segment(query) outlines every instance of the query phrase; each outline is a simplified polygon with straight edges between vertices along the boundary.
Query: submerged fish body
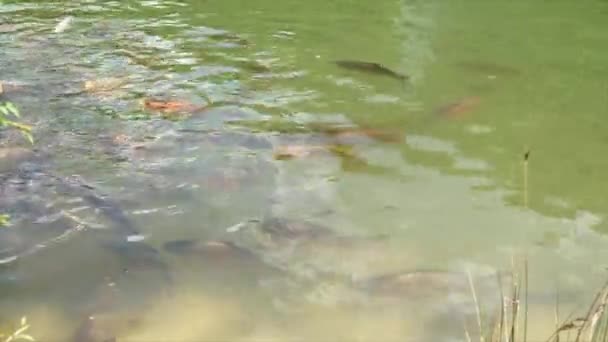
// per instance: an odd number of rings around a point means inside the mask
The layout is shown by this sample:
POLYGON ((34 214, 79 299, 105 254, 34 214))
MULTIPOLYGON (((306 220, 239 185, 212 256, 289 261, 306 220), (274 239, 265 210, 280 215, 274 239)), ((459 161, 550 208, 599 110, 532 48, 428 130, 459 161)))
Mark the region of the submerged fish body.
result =
POLYGON ((446 294, 454 288, 461 289, 466 288, 466 275, 460 273, 429 270, 430 271, 413 271, 401 272, 373 277, 368 279, 356 281, 354 285, 358 288, 378 295, 401 296, 411 296, 415 298, 427 297, 433 295, 446 294))
POLYGON ((251 259, 256 257, 254 253, 231 242, 227 241, 218 241, 214 240, 206 241, 202 241, 195 239, 185 240, 177 240, 168 242, 164 244, 164 249, 173 254, 185 256, 188 255, 199 256, 207 258, 224 259, 251 259))
POLYGON ((266 217, 260 224, 260 230, 265 233, 269 234, 273 240, 315 240, 324 237, 335 236, 334 232, 329 228, 321 225, 305 221, 293 220, 277 217, 266 217))
POLYGON ((87 298, 87 303, 78 309, 78 314, 81 318, 80 322, 74 329, 70 342, 98 342, 117 341, 117 337, 127 334, 136 327, 150 307, 163 297, 168 298, 173 294, 173 281, 167 265, 160 258, 160 253, 151 247, 143 244, 106 243, 102 246, 108 248, 120 258, 122 270, 119 274, 114 273, 97 286, 87 298))
POLYGON ((84 317, 76 329, 76 330, 72 336, 70 342, 117 342, 117 332, 121 330, 114 327, 111 327, 115 329, 108 328, 108 326, 101 323, 99 318, 94 316, 87 317, 84 317))
POLYGON ((109 233, 125 241, 141 234, 119 205, 97 193, 95 189, 76 177, 63 177, 50 173, 38 165, 24 163, 16 169, 0 174, 0 212, 8 214, 14 229, 3 230, 2 234, 11 235, 11 238, 1 239, 5 246, 1 248, 0 259, 13 261, 21 257, 27 256, 66 240, 71 235, 85 228, 95 228, 106 227, 97 222, 100 217, 98 211, 113 226, 109 233))
POLYGON ((437 314, 445 314, 449 316, 458 315, 474 315, 476 306, 493 317, 500 306, 500 289, 496 275, 473 275, 469 278, 467 272, 433 270, 412 270, 352 281, 352 286, 366 295, 371 301, 387 305, 394 305, 403 306, 403 302, 409 305, 420 306, 437 314), (472 299, 472 294, 469 280, 475 285, 476 303, 472 299))
POLYGON ((340 67, 345 69, 352 70, 387 76, 403 81, 410 79, 407 75, 394 71, 383 65, 378 63, 372 62, 367 62, 351 60, 337 60, 333 62, 340 67))
POLYGON ((435 112, 440 116, 449 119, 455 120, 464 118, 468 114, 473 111, 477 109, 481 102, 480 98, 476 96, 469 96, 460 99, 452 103, 439 107, 435 112))
POLYGON ((330 125, 312 124, 311 127, 313 131, 317 131, 332 137, 339 139, 357 138, 364 137, 386 143, 397 143, 402 142, 404 138, 404 133, 394 128, 387 129, 369 128, 365 127, 349 126, 330 125))
POLYGON ((106 78, 87 80, 84 82, 83 87, 84 90, 89 93, 100 93, 112 91, 122 87, 125 85, 127 80, 124 78, 107 77, 109 78, 106 78))
POLYGON ((213 240, 204 241, 196 239, 189 240, 179 240, 167 242, 163 246, 164 250, 177 256, 190 258, 198 264, 205 265, 205 270, 215 272, 242 273, 246 273, 256 278, 270 276, 281 276, 284 272, 280 269, 272 265, 265 262, 262 258, 252 251, 229 241, 213 240))
POLYGON ((13 170, 18 167, 18 165, 22 163, 30 160, 35 157, 34 155, 35 153, 32 149, 19 147, 0 147, 0 172, 4 173, 8 171, 13 170))
POLYGON ((113 252, 125 260, 127 264, 132 264, 136 267, 142 266, 146 267, 149 266, 164 269, 166 268, 166 264, 161 260, 159 251, 151 246, 140 242, 114 241, 103 241, 101 246, 113 252))
POLYGON ((102 241, 101 246, 112 252, 118 258, 124 273, 128 276, 140 273, 156 273, 157 277, 162 281, 163 285, 169 286, 173 285, 174 281, 170 267, 163 259, 159 251, 155 248, 143 242, 130 242, 119 240, 102 241))
POLYGON ((120 232, 129 241, 141 240, 141 234, 132 221, 128 217, 120 205, 104 195, 97 193, 95 187, 88 184, 79 177, 75 176, 67 177, 61 177, 50 174, 46 176, 56 179, 61 190, 68 194, 77 196, 81 198, 86 202, 98 210, 115 224, 117 228, 117 232, 120 232))

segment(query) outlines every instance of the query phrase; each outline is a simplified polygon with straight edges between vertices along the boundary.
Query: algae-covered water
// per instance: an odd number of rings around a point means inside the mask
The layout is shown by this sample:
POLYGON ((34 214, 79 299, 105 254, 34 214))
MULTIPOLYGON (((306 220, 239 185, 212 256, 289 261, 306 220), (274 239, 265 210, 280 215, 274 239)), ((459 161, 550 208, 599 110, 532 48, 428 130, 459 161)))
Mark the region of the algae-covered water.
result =
POLYGON ((564 319, 572 309, 583 310, 606 277, 608 250, 608 196, 608 138, 602 121, 608 111, 608 1, 416 1, 412 0, 336 1, 107 1, 0 1, 0 96, 20 108, 23 122, 33 125, 34 147, 6 130, 0 131, 1 212, 11 215, 11 225, 0 230, 0 331, 5 333, 25 315, 31 325, 28 332, 40 341, 104 341, 112 337, 120 341, 415 341, 466 340, 465 330, 476 337, 478 325, 469 282, 461 274, 472 273, 488 326, 498 305, 496 272, 506 272, 525 258, 529 272, 529 341, 544 340, 553 333, 556 296, 564 319), (396 74, 344 68, 343 60, 379 63, 396 74), (29 150, 27 161, 11 157, 29 150))

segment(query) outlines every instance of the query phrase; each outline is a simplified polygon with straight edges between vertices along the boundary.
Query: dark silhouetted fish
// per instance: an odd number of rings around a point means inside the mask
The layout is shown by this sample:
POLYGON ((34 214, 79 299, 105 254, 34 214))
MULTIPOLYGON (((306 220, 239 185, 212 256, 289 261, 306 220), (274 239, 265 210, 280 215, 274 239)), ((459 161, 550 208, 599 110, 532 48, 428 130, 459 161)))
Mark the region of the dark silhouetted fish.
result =
POLYGON ((277 217, 266 217, 260 224, 261 231, 262 231, 270 235, 273 239, 280 240, 314 240, 325 237, 332 237, 336 235, 330 228, 310 222, 297 220, 293 220, 277 217))
POLYGON ((381 64, 373 62, 366 62, 350 60, 338 60, 333 63, 345 69, 352 70, 387 76, 403 81, 409 80, 409 76, 394 71, 388 68, 381 64))
POLYGON ((124 211, 119 204, 95 192, 95 188, 77 177, 61 177, 48 174, 48 177, 53 177, 63 186, 63 190, 73 195, 77 195, 102 213, 116 224, 119 232, 127 235, 127 238, 133 238, 137 240, 141 237, 140 233, 131 220, 126 215, 124 211))
POLYGON ((121 261, 122 266, 125 273, 137 272, 143 270, 150 271, 150 270, 159 272, 166 284, 171 286, 173 283, 173 278, 168 265, 162 260, 161 255, 158 250, 151 246, 140 241, 136 242, 118 241, 113 240, 111 241, 105 241, 101 243, 101 246, 113 252, 121 261))
POLYGON ((7 263, 36 253, 42 249, 48 248, 64 240, 67 235, 78 230, 79 225, 94 225, 94 222, 87 222, 70 213, 72 209, 76 210, 70 202, 77 204, 82 201, 86 203, 81 209, 89 208, 99 212, 111 221, 113 228, 106 231, 113 239, 127 243, 141 240, 143 237, 118 203, 97 193, 94 187, 75 177, 64 177, 45 171, 43 167, 34 163, 25 162, 9 172, 0 172, 0 211, 10 214, 11 221, 17 228, 3 231, 0 246, 0 263, 7 263))
POLYGON ((84 317, 80 324, 79 324, 70 341, 73 342, 116 342, 117 338, 114 334, 114 332, 100 324, 98 320, 93 316, 88 317, 84 317))
POLYGON ((167 252, 184 257, 190 257, 201 262, 202 265, 206 265, 207 270, 213 269, 228 272, 233 272, 237 270, 264 277, 269 276, 281 276, 284 272, 280 269, 263 261, 264 260, 253 252, 234 243, 227 241, 214 240, 204 241, 196 239, 190 240, 180 240, 167 242, 163 246, 167 252))
POLYGON ((466 291, 468 284, 466 274, 456 272, 452 272, 428 270, 417 270, 383 275, 355 282, 355 287, 375 294, 403 296, 418 298, 431 296, 444 295, 448 293, 455 288, 461 291, 466 291))
POLYGON ((249 259, 256 258, 255 254, 248 250, 228 241, 218 241, 214 240, 208 241, 202 241, 194 239, 189 240, 178 240, 165 243, 163 247, 168 252, 179 255, 194 255, 203 256, 209 258, 224 258, 239 259, 237 258, 249 259))

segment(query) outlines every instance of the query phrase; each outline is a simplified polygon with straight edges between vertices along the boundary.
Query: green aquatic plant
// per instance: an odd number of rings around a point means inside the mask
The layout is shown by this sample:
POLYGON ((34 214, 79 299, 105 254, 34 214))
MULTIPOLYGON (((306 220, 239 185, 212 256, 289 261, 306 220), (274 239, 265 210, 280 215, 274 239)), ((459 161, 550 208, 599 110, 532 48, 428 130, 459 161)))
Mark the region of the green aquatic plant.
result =
POLYGON ((21 116, 19 111, 13 103, 9 102, 0 102, 0 127, 5 127, 14 128, 20 131, 27 140, 32 144, 34 143, 33 137, 31 133, 32 127, 26 124, 21 123, 12 119, 12 117, 19 119, 21 116))
POLYGON ((0 227, 3 227, 8 225, 9 224, 10 216, 6 214, 0 214, 0 227))
POLYGON ((21 318, 19 326, 15 328, 13 332, 9 334, 5 334, 0 331, 0 341, 5 342, 29 341, 36 341, 34 337, 27 333, 30 327, 25 316, 21 318))

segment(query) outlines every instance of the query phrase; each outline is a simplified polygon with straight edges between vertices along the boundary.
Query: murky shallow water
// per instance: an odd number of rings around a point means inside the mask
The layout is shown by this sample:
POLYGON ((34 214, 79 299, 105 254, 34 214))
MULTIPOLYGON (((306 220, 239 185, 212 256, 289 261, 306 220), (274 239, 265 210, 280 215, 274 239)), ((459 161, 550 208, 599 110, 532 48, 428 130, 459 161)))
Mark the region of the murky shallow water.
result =
MULTIPOLYGON (((27 314, 33 335, 43 340, 101 341, 115 335, 120 340, 223 340, 246 341, 273 340, 464 340, 464 326, 473 336, 477 325, 467 277, 458 272, 472 271, 483 311, 494 312, 499 297, 494 272, 509 270, 512 256, 527 255, 530 272, 530 338, 548 338, 553 328, 555 293, 559 285, 563 312, 587 302, 605 276, 606 259, 604 173, 605 135, 596 127, 606 108, 606 50, 603 45, 606 3, 599 1, 576 5, 480 5, 469 0, 454 3, 390 1, 380 3, 260 1, 245 6, 237 1, 181 2, 160 1, 47 3, 5 2, 0 6, 0 63, 5 99, 17 103, 26 121, 35 125, 36 153, 28 162, 2 158, 2 211, 11 214, 13 225, 1 231, 0 318, 3 326, 27 314), (409 82, 341 69, 331 61, 342 59, 374 60, 408 74, 409 82), (209 109, 165 119, 140 103, 144 98, 195 106, 213 103, 209 109), (531 148, 526 192, 523 187, 522 153, 531 148), (64 32, 54 32, 55 25, 68 14, 75 18, 64 32), (564 32, 563 25, 576 25, 576 31, 564 32)), ((27 147, 27 142, 3 133, 2 145, 27 147)))

